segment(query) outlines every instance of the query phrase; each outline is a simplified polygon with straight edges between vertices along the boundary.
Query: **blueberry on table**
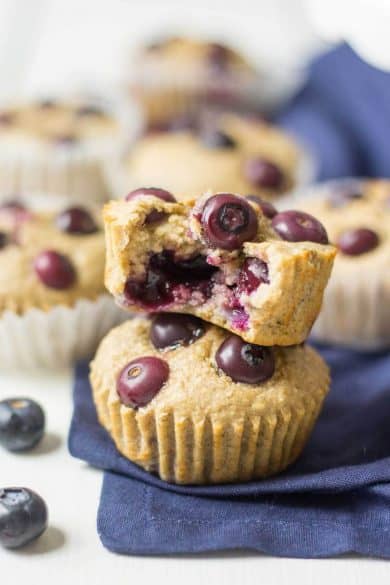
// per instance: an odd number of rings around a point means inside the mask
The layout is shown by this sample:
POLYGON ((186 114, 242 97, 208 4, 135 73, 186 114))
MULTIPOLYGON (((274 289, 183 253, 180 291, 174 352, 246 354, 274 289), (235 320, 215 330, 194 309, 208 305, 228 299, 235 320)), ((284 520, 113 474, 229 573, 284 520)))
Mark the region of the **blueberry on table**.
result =
POLYGON ((10 451, 16 452, 29 450, 36 446, 43 436, 45 425, 45 416, 43 410, 35 401, 24 398, 12 398, 0 402, 0 444, 5 448, 10 451))
POLYGON ((0 543, 4 548, 15 549, 20 548, 36 539, 47 529, 48 515, 47 507, 43 499, 37 494, 28 488, 11 487, 9 488, 0 488, 0 543))

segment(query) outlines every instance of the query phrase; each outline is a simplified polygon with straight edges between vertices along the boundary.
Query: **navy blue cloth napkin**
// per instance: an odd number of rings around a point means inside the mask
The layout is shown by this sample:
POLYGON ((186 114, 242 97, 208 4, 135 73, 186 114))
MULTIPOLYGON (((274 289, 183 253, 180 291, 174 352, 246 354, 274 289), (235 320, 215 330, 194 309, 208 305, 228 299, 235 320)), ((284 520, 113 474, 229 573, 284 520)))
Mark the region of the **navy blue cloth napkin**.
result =
POLYGON ((201 486, 175 486, 147 473, 121 456, 106 431, 98 424, 88 381, 88 366, 83 362, 76 367, 74 390, 74 411, 69 440, 71 454, 105 471, 98 517, 98 531, 104 547, 119 553, 134 554, 190 553, 227 549, 253 549, 275 555, 310 557, 328 556, 353 551, 363 554, 390 557, 390 360, 388 352, 365 355, 347 350, 321 348, 321 353, 331 366, 333 378, 332 388, 308 445, 295 465, 281 475, 267 480, 235 485, 201 486))
POLYGON ((278 121, 287 129, 296 134, 313 152, 318 164, 318 179, 325 179, 349 175, 390 177, 390 74, 374 68, 361 60, 348 45, 343 44, 316 60, 309 70, 308 80, 303 89, 278 117, 278 121))

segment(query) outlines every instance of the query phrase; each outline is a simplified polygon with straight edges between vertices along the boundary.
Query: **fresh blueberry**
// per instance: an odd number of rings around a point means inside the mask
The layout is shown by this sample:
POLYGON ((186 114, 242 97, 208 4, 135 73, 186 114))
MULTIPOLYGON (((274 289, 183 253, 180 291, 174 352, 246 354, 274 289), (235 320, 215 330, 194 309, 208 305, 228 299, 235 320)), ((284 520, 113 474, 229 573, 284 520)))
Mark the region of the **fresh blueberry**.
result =
POLYGON ((281 188, 284 182, 284 175, 280 168, 276 164, 262 158, 252 158, 247 160, 244 167, 244 172, 247 179, 251 184, 259 188, 270 189, 276 190, 281 188))
POLYGON ((0 543, 3 547, 11 549, 17 549, 26 545, 36 539, 46 530, 48 521, 48 514, 47 507, 44 501, 38 494, 27 488, 12 487, 10 488, 0 488, 0 543))
POLYGON ((47 287, 60 290, 70 288, 74 283, 76 279, 76 273, 73 265, 67 257, 53 250, 42 251, 35 259, 34 264, 35 272, 43 284, 47 287))
POLYGON ((128 363, 121 371, 117 380, 117 391, 121 401, 124 405, 136 408, 146 406, 161 389, 169 377, 169 366, 167 362, 159 358, 151 356, 146 356, 135 359, 128 363))
POLYGON ((273 204, 263 199, 259 196, 254 194, 248 194, 250 195, 246 195, 246 199, 247 199, 255 203, 259 206, 263 213, 267 218, 271 219, 278 213, 276 209, 273 204))
POLYGON ((379 237, 374 231, 366 228, 358 228, 360 229, 349 230, 341 234, 337 243, 341 252, 347 255, 360 255, 368 252, 376 248, 379 243, 379 237))
POLYGON ((201 320, 194 316, 182 314, 166 314, 162 313, 154 318, 151 328, 150 335, 151 342, 157 349, 174 348, 181 346, 186 346, 194 342, 202 336, 205 332, 204 326, 201 320))
POLYGON ((28 450, 34 448, 43 437, 45 425, 45 418, 43 410, 35 401, 24 398, 15 398, 0 401, 0 444, 8 450, 16 452, 28 450))
POLYGON ((98 229, 97 225, 89 212, 85 209, 81 207, 71 207, 58 214, 56 220, 56 224, 59 230, 72 234, 82 235, 95 233, 98 229))
POLYGON ((219 368, 235 382, 241 382, 251 384, 257 384, 265 381, 272 377, 275 369, 274 356, 270 348, 247 343, 239 337, 235 335, 230 335, 221 345, 216 354, 216 362, 219 368))
POLYGON ((202 143, 208 148, 214 149, 218 148, 223 149, 232 149, 236 147, 236 143, 234 139, 226 133, 216 129, 209 129, 203 132, 200 136, 202 143))
POLYGON ((217 247, 228 250, 234 250, 240 247, 245 241, 249 241, 254 239, 257 233, 258 226, 257 217, 252 207, 244 198, 231 194, 225 193, 215 195, 207 200, 202 211, 201 220, 205 239, 211 247, 217 247))
MULTIPOLYGON (((137 198, 141 196, 153 196, 163 200, 167 202, 176 202, 176 200, 172 194, 164 189, 151 187, 143 187, 135 190, 129 193, 125 198, 126 201, 130 201, 137 198)), ((165 217, 165 213, 156 210, 152 210, 149 214, 146 219, 147 224, 159 222, 165 217)))
POLYGON ((277 233, 285 240, 291 242, 310 241, 322 244, 328 244, 328 238, 327 233, 323 225, 315 218, 309 214, 301 211, 288 210, 277 214, 272 221, 272 226, 277 233))

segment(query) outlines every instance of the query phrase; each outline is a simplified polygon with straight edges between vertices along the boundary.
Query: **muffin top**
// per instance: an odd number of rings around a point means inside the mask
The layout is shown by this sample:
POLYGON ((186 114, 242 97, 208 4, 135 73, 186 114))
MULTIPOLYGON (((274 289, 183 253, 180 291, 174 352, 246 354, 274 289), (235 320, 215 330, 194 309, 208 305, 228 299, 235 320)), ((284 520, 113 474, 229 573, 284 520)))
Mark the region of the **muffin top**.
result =
POLYGON ((103 278, 104 268, 104 237, 100 224, 99 214, 95 211, 79 207, 68 208, 58 213, 48 212, 38 212, 28 209, 18 201, 10 201, 0 206, 0 311, 10 310, 20 314, 33 307, 48 310, 57 305, 71 306, 81 298, 93 299, 104 292, 103 278))
POLYGON ((64 102, 48 100, 43 100, 32 103, 8 108, 0 111, 0 139, 15 139, 28 137, 54 146, 73 146, 92 140, 109 138, 116 135, 118 128, 117 122, 110 114, 94 104, 83 102, 64 102))
POLYGON ((179 200, 195 199, 208 190, 215 192, 234 192, 246 194, 256 194, 268 199, 276 198, 292 188, 296 183, 301 154, 298 146, 282 131, 260 119, 240 116, 232 114, 225 114, 208 123, 196 128, 179 128, 177 132, 167 131, 150 134, 140 139, 136 146, 124 161, 124 178, 125 188, 129 190, 144 185, 157 185, 175 193, 179 200))
POLYGON ((390 275, 390 181, 384 180, 352 180, 330 182, 319 188, 313 188, 312 196, 294 198, 292 205, 311 214, 315 215, 326 227, 330 241, 336 245, 338 249, 335 270, 342 271, 346 274, 366 267, 376 271, 379 265, 384 271, 383 276, 390 275))
POLYGON ((260 346, 246 343, 236 336, 216 327, 206 324, 193 316, 162 313, 152 320, 136 318, 111 331, 102 343, 91 366, 91 373, 96 393, 109 391, 108 403, 120 402, 125 408, 142 409, 143 413, 156 411, 168 413, 173 410, 175 416, 190 416, 194 419, 201 419, 210 414, 217 415, 220 419, 237 417, 247 414, 264 414, 276 404, 299 409, 305 403, 325 394, 329 379, 328 369, 320 357, 310 347, 298 346, 285 348, 260 346))
POLYGON ((179 73, 189 77, 190 72, 209 75, 228 74, 233 71, 248 72, 254 72, 253 68, 243 56, 228 46, 218 43, 183 37, 171 37, 152 42, 142 48, 137 57, 138 64, 158 67, 162 74, 166 70, 173 68, 179 73))

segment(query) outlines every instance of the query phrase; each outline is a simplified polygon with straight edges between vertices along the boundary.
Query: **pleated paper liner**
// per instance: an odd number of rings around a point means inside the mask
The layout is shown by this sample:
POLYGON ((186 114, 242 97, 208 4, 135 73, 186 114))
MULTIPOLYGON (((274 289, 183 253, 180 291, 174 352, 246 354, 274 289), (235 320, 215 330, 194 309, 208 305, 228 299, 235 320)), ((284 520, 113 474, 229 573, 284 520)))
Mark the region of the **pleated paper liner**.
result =
POLYGON ((79 359, 91 356, 104 335, 113 327, 128 318, 115 304, 112 298, 106 294, 102 294, 96 300, 80 299, 72 307, 58 306, 47 311, 35 308, 31 308, 21 315, 7 310, 0 316, 0 364, 2 368, 37 368, 41 367, 53 369, 69 366, 79 359))
POLYGON ((243 414, 235 419, 228 413, 210 413, 203 417, 176 415, 174 409, 145 412, 122 406, 118 398, 110 399, 110 390, 104 387, 97 371, 93 369, 91 376, 95 402, 100 422, 110 433, 119 451, 127 458, 151 472, 158 473, 163 480, 180 484, 200 484, 241 482, 264 478, 280 472, 296 460, 304 447, 319 413, 324 398, 328 390, 329 377, 323 363, 319 376, 318 385, 313 393, 302 392, 301 399, 293 404, 281 404, 274 400, 273 407, 264 412, 243 414))
POLYGON ((84 139, 74 144, 52 145, 43 141, 19 134, 17 137, 9 137, 0 139, 0 193, 27 193, 33 191, 56 194, 69 197, 82 203, 100 203, 106 201, 109 193, 104 166, 111 160, 117 159, 125 143, 130 144, 138 134, 142 125, 142 119, 139 109, 132 103, 118 102, 112 112, 118 123, 118 132, 114 135, 84 139))

